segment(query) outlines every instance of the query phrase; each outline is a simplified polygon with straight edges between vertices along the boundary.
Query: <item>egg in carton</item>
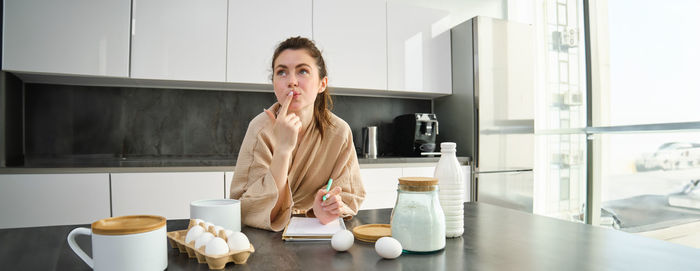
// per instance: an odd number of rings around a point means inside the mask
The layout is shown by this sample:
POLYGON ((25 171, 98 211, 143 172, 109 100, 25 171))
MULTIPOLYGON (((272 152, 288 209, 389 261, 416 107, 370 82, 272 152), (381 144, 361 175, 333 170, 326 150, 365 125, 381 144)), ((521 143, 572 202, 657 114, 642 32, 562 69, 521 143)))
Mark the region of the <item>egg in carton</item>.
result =
POLYGON ((191 219, 186 230, 175 231, 167 233, 171 246, 178 249, 180 253, 187 253, 189 258, 197 258, 198 263, 207 263, 210 269, 218 270, 219 269, 223 269, 227 263, 232 262, 236 264, 245 264, 251 253, 254 253, 254 246, 248 242, 249 247, 245 249, 230 250, 229 252, 217 255, 206 254, 206 245, 201 245, 199 249, 195 249, 196 240, 192 240, 188 243, 185 242, 185 238, 189 230, 193 227, 198 225, 203 228, 214 237, 218 237, 222 239, 227 243, 229 242, 226 232, 223 228, 197 221, 191 219))

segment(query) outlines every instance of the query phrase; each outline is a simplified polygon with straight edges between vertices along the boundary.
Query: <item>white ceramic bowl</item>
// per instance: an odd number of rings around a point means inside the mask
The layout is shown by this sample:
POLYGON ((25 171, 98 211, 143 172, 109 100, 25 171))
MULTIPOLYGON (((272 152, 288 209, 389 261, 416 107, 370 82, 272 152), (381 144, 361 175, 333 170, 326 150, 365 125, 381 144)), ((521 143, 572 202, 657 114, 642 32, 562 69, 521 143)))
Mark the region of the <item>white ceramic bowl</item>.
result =
POLYGON ((198 200, 190 203, 190 219, 200 219, 221 227, 234 231, 241 231, 241 204, 239 200, 231 199, 212 199, 210 200, 198 200))

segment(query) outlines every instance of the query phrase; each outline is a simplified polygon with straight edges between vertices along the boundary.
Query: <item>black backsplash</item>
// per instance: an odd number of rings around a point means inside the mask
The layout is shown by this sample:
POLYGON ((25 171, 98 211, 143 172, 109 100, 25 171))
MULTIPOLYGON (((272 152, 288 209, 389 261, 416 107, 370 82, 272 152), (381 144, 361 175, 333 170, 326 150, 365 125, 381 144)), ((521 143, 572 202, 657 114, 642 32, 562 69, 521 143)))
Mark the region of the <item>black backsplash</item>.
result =
MULTIPOLYGON (((249 120, 276 101, 272 93, 229 91, 77 86, 38 84, 25 84, 25 144, 27 157, 63 157, 93 155, 109 157, 135 157, 139 156, 158 157, 236 157, 245 133, 249 120)), ((402 114, 431 111, 431 100, 343 96, 334 96, 334 113, 346 121, 351 126, 356 146, 360 146, 362 126, 379 125, 379 154, 387 156, 393 155, 391 123, 394 117, 402 114)))
POLYGON ((22 165, 24 160, 23 151, 23 136, 22 129, 23 125, 22 116, 23 105, 22 88, 22 80, 10 73, 4 72, 0 72, 0 97, 3 97, 0 101, 0 167, 22 165))

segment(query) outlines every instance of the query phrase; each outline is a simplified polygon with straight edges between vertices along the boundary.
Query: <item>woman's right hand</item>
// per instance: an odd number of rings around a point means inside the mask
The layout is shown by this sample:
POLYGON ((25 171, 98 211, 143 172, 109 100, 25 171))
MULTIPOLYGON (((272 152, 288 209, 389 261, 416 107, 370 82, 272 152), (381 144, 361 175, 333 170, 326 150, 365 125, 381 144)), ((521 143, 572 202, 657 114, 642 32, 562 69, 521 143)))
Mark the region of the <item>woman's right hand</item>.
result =
POLYGON ((276 117, 272 111, 265 109, 265 112, 273 123, 273 143, 275 147, 275 151, 286 152, 292 152, 296 145, 297 139, 302 126, 300 118, 294 113, 288 113, 287 111, 293 97, 293 93, 291 90, 282 103, 281 107, 276 117))

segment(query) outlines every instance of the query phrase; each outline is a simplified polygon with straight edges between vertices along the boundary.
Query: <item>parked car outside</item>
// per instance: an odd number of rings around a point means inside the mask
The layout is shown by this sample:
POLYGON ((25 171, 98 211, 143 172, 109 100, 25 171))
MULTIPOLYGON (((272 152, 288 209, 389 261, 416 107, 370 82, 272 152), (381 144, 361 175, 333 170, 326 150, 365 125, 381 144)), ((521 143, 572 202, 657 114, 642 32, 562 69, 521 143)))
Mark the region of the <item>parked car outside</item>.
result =
POLYGON ((654 153, 648 153, 644 154, 635 162, 637 171, 644 171, 660 169, 665 170, 670 170, 700 166, 700 143, 680 142, 663 143, 654 153))

